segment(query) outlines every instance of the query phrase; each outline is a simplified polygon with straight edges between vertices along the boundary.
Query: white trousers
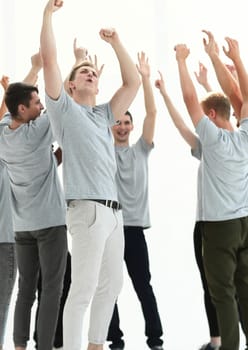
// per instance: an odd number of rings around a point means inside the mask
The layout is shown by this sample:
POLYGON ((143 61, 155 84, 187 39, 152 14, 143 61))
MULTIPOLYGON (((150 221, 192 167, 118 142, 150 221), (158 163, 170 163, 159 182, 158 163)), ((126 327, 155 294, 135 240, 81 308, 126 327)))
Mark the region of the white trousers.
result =
POLYGON ((87 307, 91 301, 90 320, 88 339, 90 343, 97 344, 103 344, 107 338, 108 328, 112 316, 114 305, 122 287, 123 279, 123 266, 124 244, 122 211, 116 211, 101 204, 90 200, 74 200, 69 203, 67 214, 67 225, 72 238, 72 248, 71 252, 72 264, 72 281, 68 297, 64 308, 63 327, 63 338, 64 350, 81 350, 83 320, 87 307))

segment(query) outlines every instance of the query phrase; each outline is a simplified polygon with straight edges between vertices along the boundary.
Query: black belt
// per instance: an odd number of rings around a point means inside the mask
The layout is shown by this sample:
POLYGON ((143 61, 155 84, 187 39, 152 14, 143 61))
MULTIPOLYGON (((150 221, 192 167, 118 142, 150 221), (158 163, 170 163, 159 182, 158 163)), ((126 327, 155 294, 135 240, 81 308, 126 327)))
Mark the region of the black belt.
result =
POLYGON ((108 200, 95 199, 91 199, 89 200, 95 201, 106 206, 115 210, 119 210, 123 208, 122 207, 120 203, 116 201, 108 200))

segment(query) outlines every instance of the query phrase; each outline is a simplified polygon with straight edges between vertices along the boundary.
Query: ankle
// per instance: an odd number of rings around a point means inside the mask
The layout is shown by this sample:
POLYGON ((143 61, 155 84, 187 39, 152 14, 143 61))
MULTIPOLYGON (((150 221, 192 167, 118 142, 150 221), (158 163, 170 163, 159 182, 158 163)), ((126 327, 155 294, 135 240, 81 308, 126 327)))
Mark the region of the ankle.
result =
POLYGON ((210 343, 211 345, 214 349, 220 347, 221 345, 221 337, 211 337, 210 343))
POLYGON ((88 346, 87 350, 103 350, 103 344, 97 344, 89 343, 88 346))

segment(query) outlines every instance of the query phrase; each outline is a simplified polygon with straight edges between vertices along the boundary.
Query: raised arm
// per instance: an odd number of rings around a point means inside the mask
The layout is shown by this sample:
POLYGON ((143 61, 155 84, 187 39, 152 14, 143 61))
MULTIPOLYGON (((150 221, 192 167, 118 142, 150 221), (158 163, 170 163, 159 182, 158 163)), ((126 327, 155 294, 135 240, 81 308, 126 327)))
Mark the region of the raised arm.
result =
POLYGON ((118 121, 118 116, 125 114, 135 97, 137 93, 140 83, 139 75, 136 67, 134 63, 126 50, 122 44, 117 33, 114 29, 101 29, 100 34, 101 38, 110 44, 115 52, 116 55, 119 62, 122 80, 122 85, 116 92, 112 98, 110 102, 113 114, 118 121))
POLYGON ((203 38, 203 42, 204 46, 206 52, 210 58, 212 63, 215 70, 216 75, 220 85, 223 91, 230 100, 232 106, 234 110, 236 116, 239 118, 242 104, 242 97, 239 86, 238 82, 234 78, 230 71, 226 66, 221 60, 219 56, 219 51, 217 43, 216 43, 213 35, 210 31, 202 30, 207 35, 208 39, 203 38))
POLYGON ((148 144, 152 144, 154 135, 156 115, 157 113, 152 88, 150 80, 150 67, 148 61, 148 59, 143 51, 138 54, 138 61, 137 68, 141 76, 143 89, 144 97, 145 108, 146 114, 143 125, 143 130, 142 135, 144 139, 148 144))
POLYGON ((1 86, 2 85, 4 92, 2 99, 2 101, 0 107, 0 120, 2 119, 4 115, 7 111, 7 107, 5 103, 5 92, 8 87, 9 83, 9 77, 3 75, 0 81, 1 86))
POLYGON ((175 126, 176 127, 183 138, 188 144, 192 149, 195 149, 197 144, 197 138, 195 134, 192 131, 185 123, 182 117, 176 108, 168 94, 166 90, 164 81, 163 76, 161 72, 159 72, 160 78, 155 81, 155 85, 159 90, 163 98, 168 111, 171 118, 175 126))
POLYGON ((64 1, 58 0, 49 0, 44 10, 43 17, 40 39, 40 45, 41 55, 43 63, 43 67, 45 86, 46 93, 53 99, 57 99, 60 95, 63 82, 60 70, 58 65, 57 58, 57 52, 55 39, 53 31, 52 22, 53 11, 54 12, 62 7, 64 1))
POLYGON ((207 92, 211 92, 212 90, 212 89, 208 81, 208 78, 207 73, 208 73, 207 69, 203 63, 199 62, 199 69, 198 73, 196 72, 194 72, 196 78, 198 82, 206 91, 207 92))
POLYGON ((239 47, 237 40, 231 39, 230 37, 226 37, 225 40, 226 40, 228 45, 228 49, 227 50, 224 46, 223 49, 224 51, 227 56, 228 57, 232 60, 235 66, 238 78, 240 89, 242 95, 243 103, 241 109, 240 117, 242 118, 244 117, 248 117, 248 77, 247 72, 243 63, 240 56, 239 47))
POLYGON ((204 114, 197 97, 196 91, 191 78, 189 74, 188 69, 186 64, 186 60, 190 52, 186 45, 182 44, 178 44, 175 48, 180 80, 181 87, 184 101, 192 121, 195 127, 203 116, 204 114))
POLYGON ((38 52, 31 57, 31 67, 28 73, 24 79, 23 82, 27 84, 34 85, 36 84, 38 78, 38 74, 42 67, 42 62, 40 52, 38 52))

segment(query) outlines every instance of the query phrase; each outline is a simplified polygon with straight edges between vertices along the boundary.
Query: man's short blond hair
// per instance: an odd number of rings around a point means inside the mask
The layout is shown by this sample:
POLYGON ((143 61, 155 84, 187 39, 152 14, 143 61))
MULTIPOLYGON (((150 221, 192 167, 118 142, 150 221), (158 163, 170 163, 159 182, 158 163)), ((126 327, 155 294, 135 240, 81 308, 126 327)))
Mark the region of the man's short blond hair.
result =
POLYGON ((95 65, 91 62, 87 60, 82 61, 79 65, 78 65, 72 69, 69 75, 69 81, 73 81, 75 78, 77 70, 82 67, 90 67, 96 70, 96 69, 95 65))

